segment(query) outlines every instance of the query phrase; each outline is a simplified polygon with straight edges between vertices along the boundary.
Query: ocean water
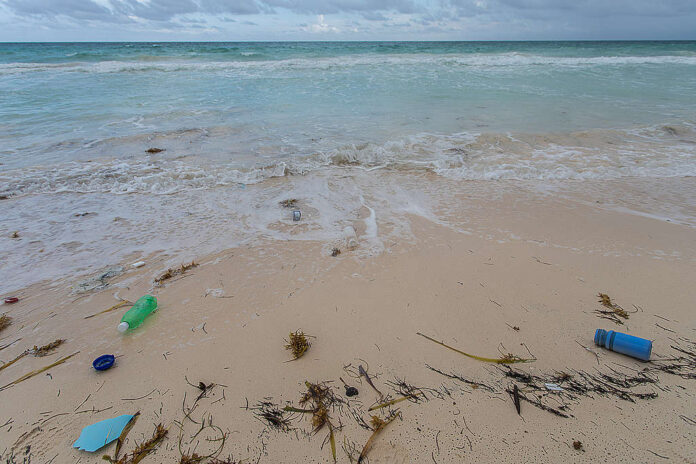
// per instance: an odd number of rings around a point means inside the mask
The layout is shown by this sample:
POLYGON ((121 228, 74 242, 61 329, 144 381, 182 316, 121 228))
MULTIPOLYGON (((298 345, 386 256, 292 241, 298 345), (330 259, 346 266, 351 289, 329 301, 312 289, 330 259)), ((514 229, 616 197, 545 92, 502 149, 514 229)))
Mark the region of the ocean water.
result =
MULTIPOLYGON (((476 182, 562 184, 617 179, 655 179, 696 177, 696 42, 679 42, 177 43, 0 44, 0 199, 0 275, 0 292, 68 273, 87 272, 134 256, 167 253, 172 261, 262 239, 337 240, 346 226, 365 215, 390 224, 388 231, 368 226, 375 251, 385 233, 400 238, 409 231, 403 215, 419 214, 437 221, 443 198, 422 179, 440 179, 464 189, 476 182), (277 202, 288 197, 299 198, 306 220, 298 229, 277 202), (156 147, 165 151, 149 155, 145 150, 156 147), (20 239, 6 239, 19 230, 20 239)), ((664 207, 690 225, 693 191, 670 193, 678 202, 664 207)))

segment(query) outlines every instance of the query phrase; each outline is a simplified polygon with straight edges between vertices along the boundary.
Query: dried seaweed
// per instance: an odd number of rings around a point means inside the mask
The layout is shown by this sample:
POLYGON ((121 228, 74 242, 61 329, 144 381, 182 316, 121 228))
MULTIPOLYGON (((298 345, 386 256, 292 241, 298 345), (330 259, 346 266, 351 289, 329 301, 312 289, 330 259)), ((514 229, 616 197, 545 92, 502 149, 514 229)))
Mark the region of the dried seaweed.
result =
POLYGON ((201 399, 205 397, 216 385, 215 383, 205 384, 202 380, 197 384, 191 383, 186 376, 184 376, 187 383, 191 386, 200 390, 200 393, 196 400, 195 399, 194 405, 201 399))
POLYGON ((164 149, 154 147, 146 150, 146 153, 151 154, 156 154, 165 151, 164 149))
POLYGON ((333 460, 335 464, 337 462, 335 438, 333 426, 329 423, 329 428, 330 430, 329 434, 329 438, 331 449, 333 460))
MULTIPOLYGON (((539 408, 563 417, 571 417, 563 411, 567 411, 567 407, 564 405, 556 409, 544 404, 543 399, 547 397, 545 383, 552 382, 562 386, 563 390, 553 395, 554 399, 567 398, 575 400, 582 396, 590 397, 594 395, 608 396, 631 402, 656 398, 658 396, 656 392, 646 392, 636 391, 634 388, 657 383, 657 379, 649 375, 650 370, 646 369, 637 373, 625 374, 610 368, 610 372, 589 373, 577 370, 573 375, 565 372, 539 376, 516 370, 507 365, 501 368, 505 376, 525 385, 524 390, 529 393, 539 392, 540 397, 535 400, 531 400, 520 393, 519 398, 530 403, 539 408)), ((508 393, 514 394, 513 390, 507 389, 508 393)))
POLYGON ((0 346, 0 351, 1 351, 11 346, 20 341, 21 341, 21 338, 19 338, 12 342, 4 345, 0 346))
POLYGON ((2 387, 0 387, 0 391, 10 387, 44 372, 54 367, 63 363, 79 353, 78 351, 51 364, 42 368, 28 373, 16 380, 2 387))
POLYGON ((400 402, 411 399, 417 400, 421 397, 415 394, 412 394, 404 396, 379 404, 375 405, 369 408, 368 411, 369 412, 389 406, 391 406, 400 402))
POLYGON ((3 314, 0 318, 0 332, 1 332, 12 324, 12 318, 6 314, 3 314))
POLYGON ((35 357, 42 357, 46 356, 50 354, 61 345, 66 341, 63 339, 58 339, 48 344, 40 347, 38 347, 35 345, 32 350, 30 350, 35 357))
POLYGON ((426 393, 426 391, 435 392, 433 389, 421 388, 414 386, 401 379, 395 378, 395 380, 387 383, 400 397, 373 406, 368 409, 368 412, 396 404, 403 401, 408 400, 417 403, 423 400, 428 400, 426 393))
POLYGON ((0 371, 12 365, 24 357, 30 354, 36 357, 43 357, 48 355, 66 340, 59 339, 41 347, 37 347, 36 345, 31 349, 25 351, 20 354, 12 360, 0 366, 0 371))
POLYGON ((330 253, 332 257, 335 257, 341 254, 341 250, 339 248, 335 247, 333 249, 332 247, 331 253, 330 253))
POLYGON ((298 200, 294 198, 289 198, 291 199, 286 199, 279 202, 280 206, 284 208, 291 208, 296 206, 298 201, 298 200))
MULTIPOLYGON (((572 417, 568 415, 555 408, 550 407, 543 403, 538 399, 535 401, 528 398, 524 395, 519 394, 519 390, 517 396, 517 401, 523 400, 533 405, 538 408, 564 418, 568 418, 572 417)), ((509 389, 505 391, 514 397, 516 391, 509 389)))
POLYGON ((665 359, 657 359, 652 361, 650 366, 642 371, 646 373, 656 372, 662 372, 678 376, 684 379, 689 379, 696 380, 696 352, 685 349, 679 346, 671 345, 672 349, 681 354, 677 357, 665 359))
POLYGON ((372 416, 372 420, 373 432, 364 446, 361 452, 357 462, 360 464, 364 461, 370 449, 373 442, 377 436, 385 427, 396 419, 400 415, 398 411, 394 411, 386 420, 383 420, 377 416, 372 416))
POLYGON ((185 273, 191 269, 196 267, 199 265, 193 261, 187 265, 183 264, 178 268, 169 268, 167 271, 157 278, 155 278, 154 282, 159 284, 176 276, 181 275, 185 273))
POLYGON ((206 460, 205 456, 199 456, 198 454, 194 453, 191 455, 182 455, 180 459, 179 464, 194 464, 201 463, 205 458, 206 460))
POLYGON ((249 409, 253 410, 255 415, 273 429, 284 432, 291 430, 290 419, 285 416, 286 410, 282 410, 278 407, 279 406, 268 400, 263 401, 259 401, 256 406, 249 409))
POLYGON ((180 464, 190 464, 201 463, 205 461, 209 462, 215 462, 218 456, 222 451, 225 445, 228 434, 223 431, 219 426, 213 425, 212 420, 212 415, 209 414, 207 424, 205 414, 201 421, 199 430, 190 438, 193 440, 202 433, 205 429, 211 429, 221 436, 217 438, 205 438, 206 441, 211 442, 220 442, 216 449, 209 454, 205 455, 200 455, 195 452, 191 454, 182 452, 183 428, 183 423, 179 423, 175 421, 180 427, 181 434, 179 435, 178 446, 181 457, 180 458, 180 464), (210 459, 211 461, 206 461, 210 459))
POLYGON ((417 334, 431 341, 451 350, 468 357, 479 361, 500 364, 505 364, 524 363, 536 361, 536 359, 524 359, 509 353, 500 358, 490 358, 482 357, 463 352, 442 342, 432 338, 417 331, 417 334))
POLYGON ((84 317, 84 319, 87 319, 115 310, 124 306, 131 305, 133 305, 133 303, 127 300, 123 300, 118 303, 103 311, 84 317))
POLYGON ((160 442, 164 440, 168 433, 168 431, 161 423, 156 426, 151 438, 137 446, 130 454, 126 453, 120 460, 116 461, 112 460, 109 456, 103 456, 103 459, 109 461, 113 464, 137 464, 149 454, 155 451, 160 442))
POLYGON ((117 441, 116 449, 115 450, 114 459, 118 459, 118 456, 128 434, 135 424, 140 414, 139 410, 133 416, 126 426, 122 431, 117 441))
POLYGON ((304 410, 299 409, 288 406, 283 410, 307 413, 312 413, 312 432, 316 434, 326 425, 329 429, 329 433, 326 439, 330 442, 332 455, 335 463, 336 461, 336 454, 335 437, 334 432, 337 428, 332 421, 329 412, 341 400, 334 395, 333 391, 325 382, 313 383, 306 381, 305 383, 307 390, 303 395, 299 402, 301 406, 309 406, 309 408, 304 410))
POLYGON ((289 340, 285 340, 287 344, 286 343, 285 349, 291 351, 293 356, 293 360, 296 360, 303 356, 306 352, 311 346, 311 344, 308 339, 309 336, 300 330, 289 334, 289 340))
POLYGON ((103 455, 102 458, 103 460, 107 460, 113 463, 117 463, 119 454, 122 447, 128 434, 132 428, 135 424, 140 414, 139 410, 133 416, 124 428, 121 433, 117 440, 116 449, 115 447, 114 457, 112 458, 107 455, 103 455))
POLYGON ((384 396, 376 387, 369 376, 367 372, 363 367, 362 365, 359 365, 359 374, 365 378, 368 383, 378 394, 380 398, 383 398, 384 396))
POLYGON ((628 319, 630 315, 621 307, 613 302, 608 295, 603 293, 598 294, 599 299, 598 301, 605 307, 610 310, 595 310, 594 312, 601 318, 607 319, 620 325, 623 325, 623 321, 619 318, 628 319))
POLYGON ((12 360, 0 366, 0 371, 5 370, 3 369, 7 368, 15 363, 21 359, 25 356, 29 354, 29 351, 25 351, 20 354, 12 360))
POLYGON ((576 450, 581 450, 583 449, 583 445, 581 441, 577 440, 573 442, 573 448, 576 450))
POLYGON ((520 400, 519 389, 517 385, 514 385, 513 391, 512 392, 513 400, 516 410, 518 413, 518 415, 521 415, 521 407, 520 400))
POLYGON ((338 400, 333 391, 325 382, 317 383, 311 383, 307 381, 305 383, 307 390, 299 401, 300 405, 305 405, 309 404, 314 412, 326 409, 334 405, 338 400))
POLYGON ((465 383, 469 385, 475 389, 482 388, 490 392, 496 391, 491 387, 485 384, 473 381, 466 378, 460 375, 453 373, 446 373, 438 369, 426 364, 426 367, 431 370, 451 379, 458 380, 465 383))

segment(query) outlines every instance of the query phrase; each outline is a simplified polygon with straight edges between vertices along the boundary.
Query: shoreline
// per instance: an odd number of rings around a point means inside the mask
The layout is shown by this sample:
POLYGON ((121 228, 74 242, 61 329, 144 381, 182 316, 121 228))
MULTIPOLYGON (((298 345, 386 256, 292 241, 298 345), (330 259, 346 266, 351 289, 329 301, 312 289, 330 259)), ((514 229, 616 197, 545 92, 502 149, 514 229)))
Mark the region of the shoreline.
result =
MULTIPOLYGON (((27 349, 62 337, 68 341, 47 358, 26 357, 0 373, 1 385, 79 350, 79 354, 64 364, 0 392, 4 403, 0 441, 3 458, 13 451, 20 457, 29 444, 32 458, 42 462, 101 462, 101 454, 112 454, 114 444, 93 455, 70 448, 82 428, 101 419, 142 412, 123 449, 127 451, 151 435, 155 423, 169 427, 169 436, 145 462, 179 462, 179 434, 184 452, 213 453, 216 433, 212 428, 191 440, 200 426, 185 418, 200 391, 191 385, 216 383, 189 415, 194 421, 211 420, 227 437, 219 458, 258 462, 332 462, 326 428, 314 434, 308 415, 290 415, 290 433, 274 430, 251 411, 260 401, 297 407, 308 382, 326 382, 344 402, 328 413, 340 428, 335 431, 339 462, 351 462, 346 450, 359 453, 372 432, 360 427, 353 413, 368 422, 368 408, 380 399, 367 383, 354 375, 356 365, 364 365, 378 389, 397 399, 399 380, 421 389, 428 401, 404 401, 391 407, 401 415, 377 436, 369 453, 369 462, 500 462, 580 460, 651 461, 658 455, 685 461, 695 461, 692 401, 694 381, 665 373, 652 373, 658 382, 625 389, 636 393, 657 393, 657 398, 628 401, 609 395, 538 392, 504 375, 498 366, 469 359, 416 335, 418 331, 469 353, 491 358, 511 354, 537 361, 510 366, 516 370, 545 378, 559 373, 636 372, 677 354, 670 346, 691 347, 696 337, 696 320, 693 313, 696 242, 692 228, 552 195, 530 197, 512 188, 486 199, 487 192, 459 198, 444 214, 468 224, 466 229, 408 214, 410 236, 399 240, 388 234, 393 225, 376 213, 383 251, 367 254, 364 228, 357 228, 360 247, 331 258, 329 242, 266 240, 200 258, 199 266, 159 287, 152 285, 167 259, 162 255, 109 281, 107 288, 73 296, 68 281, 38 284, 23 290, 20 303, 0 307, 14 322, 0 334, 0 346, 22 338, 0 352, 5 363, 27 349), (654 340, 653 361, 645 363, 593 346, 595 328, 617 330, 654 340), (125 308, 84 320, 125 298, 133 301, 147 292, 159 298, 159 310, 140 327, 123 337, 115 329, 125 308), (632 313, 621 327, 595 316, 601 291, 632 313), (311 349, 300 359, 290 363, 284 340, 297 329, 313 336, 311 349), (519 417, 506 389, 518 383, 524 395, 572 416, 564 419, 523 401, 519 417), (90 361, 106 352, 117 356, 115 368, 102 373, 94 372, 90 361), (487 386, 476 387, 429 370, 425 365, 487 386), (359 389, 357 398, 345 397, 340 378, 359 389)), ((389 407, 378 411, 383 420, 389 407)))
MULTIPOLYGON (((578 207, 604 210, 609 216, 626 214, 696 228, 696 177, 662 178, 636 178, 552 181, 508 180, 489 181, 448 179, 435 173, 393 170, 367 171, 353 167, 343 167, 338 170, 267 179, 263 183, 178 192, 174 195, 82 193, 60 193, 55 204, 44 194, 13 197, 0 201, 8 213, 7 220, 0 224, 0 233, 7 238, 0 243, 0 252, 8 256, 1 269, 4 277, 0 285, 0 296, 21 292, 29 285, 71 285, 114 267, 128 268, 134 262, 145 260, 154 277, 168 267, 235 248, 260 245, 265 240, 323 242, 327 253, 343 244, 345 227, 351 226, 369 242, 357 251, 361 257, 377 256, 392 242, 413 242, 415 238, 410 230, 410 216, 416 216, 459 232, 497 240, 518 240, 525 235, 507 231, 509 222, 529 228, 530 239, 538 241, 540 234, 521 217, 543 214, 534 204, 551 205, 563 212, 578 207), (284 208, 279 203, 294 197, 303 217, 299 223, 292 220, 292 208, 284 208), (375 230, 375 224, 365 222, 370 215, 374 215, 378 232, 365 237, 365 229, 375 230)), ((567 240, 557 233, 551 244, 565 247, 582 236, 567 240)), ((661 249, 668 254, 680 252, 668 244, 661 249)))

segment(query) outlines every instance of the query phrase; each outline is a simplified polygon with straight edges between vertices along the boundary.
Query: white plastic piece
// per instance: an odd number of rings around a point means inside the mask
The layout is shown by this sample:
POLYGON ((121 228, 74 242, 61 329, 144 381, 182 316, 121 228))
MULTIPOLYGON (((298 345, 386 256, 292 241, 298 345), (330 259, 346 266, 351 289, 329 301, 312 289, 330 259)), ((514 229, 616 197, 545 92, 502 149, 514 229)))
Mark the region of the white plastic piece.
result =
POLYGON ((556 391, 560 392, 565 390, 564 389, 556 384, 552 383, 545 383, 545 386, 547 390, 552 391, 556 391))
POLYGON ((344 229, 344 233, 346 242, 346 246, 349 250, 353 250, 357 248, 358 244, 357 235, 355 230, 352 226, 348 226, 344 229))
POLYGON ((126 322, 122 322, 118 325, 117 329, 119 333, 125 333, 129 328, 129 324, 126 322))
POLYGON ((146 263, 143 261, 139 261, 134 263, 131 265, 133 268, 139 268, 145 265, 146 263))

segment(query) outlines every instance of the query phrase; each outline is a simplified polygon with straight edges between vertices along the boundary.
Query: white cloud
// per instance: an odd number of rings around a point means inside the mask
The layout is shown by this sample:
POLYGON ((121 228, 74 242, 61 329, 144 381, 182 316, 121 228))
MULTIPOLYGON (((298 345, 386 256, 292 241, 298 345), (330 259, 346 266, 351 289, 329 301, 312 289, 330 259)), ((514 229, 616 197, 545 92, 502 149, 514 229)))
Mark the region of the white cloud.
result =
POLYGON ((308 26, 304 27, 303 30, 308 32, 315 33, 336 33, 340 32, 340 29, 334 26, 330 25, 325 22, 325 15, 321 14, 317 16, 317 22, 308 26))

